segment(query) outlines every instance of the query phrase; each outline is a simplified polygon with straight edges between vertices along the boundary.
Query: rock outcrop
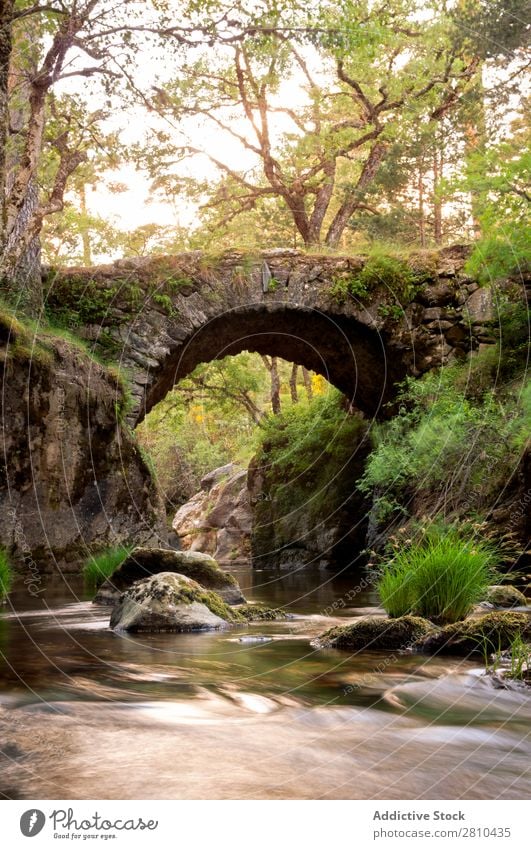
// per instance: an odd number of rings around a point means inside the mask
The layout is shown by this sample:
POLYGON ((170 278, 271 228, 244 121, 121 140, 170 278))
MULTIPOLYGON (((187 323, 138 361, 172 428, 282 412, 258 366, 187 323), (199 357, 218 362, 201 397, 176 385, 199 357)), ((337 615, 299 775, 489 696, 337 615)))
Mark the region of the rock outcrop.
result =
POLYGON ((192 551, 208 552, 219 563, 227 565, 237 563, 249 563, 252 514, 250 499, 247 484, 247 471, 233 464, 229 464, 211 472, 202 479, 200 492, 179 508, 172 522, 173 529, 179 538, 182 548, 192 551))
POLYGON ((353 623, 343 626, 336 626, 323 634, 312 644, 318 648, 334 648, 354 651, 365 650, 404 650, 411 647, 418 640, 433 631, 434 626, 427 620, 420 617, 407 615, 395 619, 379 616, 362 617, 353 623))
POLYGON ((216 593, 208 592, 196 582, 185 576, 170 572, 163 572, 137 582, 121 596, 119 601, 112 611, 109 625, 112 629, 133 632, 185 632, 217 629, 227 627, 234 617, 230 609, 216 593))
POLYGON ((496 607, 507 608, 527 606, 527 600, 524 594, 515 587, 508 585, 493 585, 488 588, 485 601, 496 607))
POLYGON ((520 637, 525 641, 531 640, 531 616, 526 613, 514 612, 493 612, 480 617, 473 617, 432 631, 419 639, 415 646, 416 650, 429 654, 450 654, 462 656, 477 655, 484 657, 498 651, 502 651, 510 647, 515 638, 520 637))
POLYGON ((235 578, 227 572, 221 570, 215 560, 207 554, 198 552, 168 550, 156 548, 136 548, 129 556, 101 586, 94 599, 94 603, 107 604, 116 604, 121 594, 139 580, 161 573, 177 573, 193 580, 205 589, 215 591, 225 603, 233 605, 245 603, 245 599, 235 578))
MULTIPOLYGON (((364 497, 355 486, 362 474, 369 448, 365 425, 362 418, 345 414, 342 426, 338 432, 333 428, 322 444, 313 442, 310 449, 303 441, 301 447, 285 442, 286 461, 276 461, 267 442, 263 445, 262 452, 251 461, 248 474, 248 482, 253 514, 251 545, 253 567, 260 568, 298 569, 307 566, 333 569, 359 565, 366 538, 368 506, 364 497)), ((284 439, 280 430, 278 440, 284 439)))
POLYGON ((90 358, 80 347, 62 338, 30 330, 6 312, 0 315, 0 366, 2 373, 2 403, 0 417, 2 432, 0 495, 0 544, 8 550, 18 567, 29 569, 34 577, 59 565, 63 571, 78 571, 87 552, 122 543, 141 542, 153 544, 166 536, 163 506, 150 473, 128 428, 124 425, 125 397, 121 383, 113 373, 90 358))

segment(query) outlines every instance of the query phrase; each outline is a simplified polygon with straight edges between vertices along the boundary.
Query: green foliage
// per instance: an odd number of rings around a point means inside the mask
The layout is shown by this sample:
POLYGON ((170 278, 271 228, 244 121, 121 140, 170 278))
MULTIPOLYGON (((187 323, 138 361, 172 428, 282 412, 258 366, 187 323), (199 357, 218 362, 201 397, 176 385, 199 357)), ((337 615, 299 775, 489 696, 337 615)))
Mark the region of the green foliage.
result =
POLYGON ((0 301, 0 341, 5 348, 3 354, 4 360, 14 360, 20 362, 28 362, 32 361, 39 362, 51 362, 52 356, 48 348, 36 334, 33 324, 24 317, 14 311, 12 307, 0 301))
POLYGON ((108 347, 110 356, 115 356, 119 349, 117 343, 105 332, 105 328, 131 321, 151 299, 167 316, 174 317, 177 313, 171 297, 180 290, 194 285, 192 278, 187 274, 175 270, 172 262, 161 257, 148 273, 146 279, 138 278, 133 274, 129 277, 115 278, 111 281, 85 274, 67 275, 50 275, 45 284, 45 301, 46 317, 50 324, 73 331, 77 328, 92 324, 99 325, 104 347, 108 347), (120 311, 113 311, 118 306, 120 311))
MULTIPOLYGON (((467 263, 466 270, 471 276, 482 282, 487 283, 513 276, 522 279, 531 267, 531 226, 525 223, 512 223, 506 220, 502 226, 491 226, 490 215, 484 214, 483 221, 486 234, 476 246, 472 255, 467 263)), ((493 222, 499 225, 500 213, 497 209, 493 222)))
POLYGON ((0 600, 7 595, 11 587, 13 578, 13 572, 7 552, 4 548, 0 548, 0 600))
POLYGON ((361 271, 358 278, 358 284, 369 292, 381 286, 400 299, 407 299, 412 295, 415 276, 413 270, 405 260, 395 257, 377 254, 371 256, 361 271))
POLYGON ((209 471, 230 462, 247 463, 254 451, 256 423, 260 418, 267 389, 267 378, 265 369, 258 355, 244 353, 237 356, 199 365, 193 373, 181 381, 149 414, 136 431, 139 444, 150 454, 158 481, 170 509, 193 495, 200 487, 200 480, 209 471))
POLYGON ((284 489, 286 498, 290 499, 299 477, 304 476, 306 488, 310 486, 309 480, 311 476, 315 485, 322 474, 329 479, 347 461, 363 429, 362 419, 347 413, 343 405, 344 397, 338 390, 330 389, 327 394, 294 406, 277 416, 269 416, 263 427, 257 460, 264 458, 272 472, 278 472, 279 479, 287 481, 285 487, 279 486, 280 491, 284 489))
POLYGON ((518 634, 511 643, 509 650, 509 659, 510 665, 508 675, 511 679, 520 681, 525 680, 529 677, 529 672, 531 668, 531 646, 523 640, 521 634, 518 634))
POLYGON ((529 186, 531 178, 531 131, 525 123, 514 122, 510 139, 480 150, 468 158, 466 173, 458 187, 471 191, 477 199, 477 211, 482 228, 482 237, 476 245, 466 267, 468 273, 485 283, 513 276, 521 280, 531 267, 531 228, 529 224, 529 186))
POLYGON ((382 305, 383 315, 397 317, 401 312, 401 305, 410 301, 425 281, 426 272, 415 268, 403 257, 387 253, 378 247, 372 253, 359 271, 352 273, 343 273, 335 277, 331 291, 332 297, 340 303, 350 296, 365 302, 377 291, 386 297, 391 297, 394 303, 382 305))
POLYGON ((496 346, 462 364, 448 366, 441 371, 427 374, 421 380, 407 379, 398 400, 398 413, 388 422, 374 426, 372 435, 374 447, 359 485, 362 492, 376 492, 376 519, 382 523, 397 510, 403 510, 411 496, 429 492, 428 512, 476 516, 488 504, 491 497, 506 481, 508 468, 515 469, 529 434, 531 419, 530 408, 531 381, 524 378, 527 352, 523 338, 527 329, 519 307, 508 311, 506 324, 502 321, 502 346, 496 346), (501 376, 512 383, 497 382, 501 376))
POLYGON ((122 545, 117 547, 107 549, 97 554, 90 555, 83 568, 83 575, 86 582, 91 588, 98 588, 106 578, 110 577, 115 570, 120 566, 133 550, 134 546, 126 546, 122 545))
POLYGON ((481 600, 494 577, 494 567, 497 561, 496 551, 488 541, 470 539, 454 526, 431 527, 423 540, 410 543, 397 551, 393 560, 384 570, 378 584, 378 589, 383 606, 391 616, 396 617, 412 613, 442 624, 455 622, 465 617, 475 603, 481 600))
POLYGON ((261 430, 261 439, 254 462, 259 467, 263 476, 262 491, 267 497, 254 503, 253 549, 257 552, 269 552, 273 548, 296 548, 298 536, 312 532, 328 521, 335 522, 348 521, 350 530, 335 546, 334 556, 350 558, 353 548, 360 551, 364 512, 354 484, 361 472, 366 454, 364 438, 365 426, 362 418, 347 411, 344 397, 336 390, 328 387, 326 394, 284 410, 279 416, 269 416, 261 430), (360 511, 354 523, 350 511, 360 511))

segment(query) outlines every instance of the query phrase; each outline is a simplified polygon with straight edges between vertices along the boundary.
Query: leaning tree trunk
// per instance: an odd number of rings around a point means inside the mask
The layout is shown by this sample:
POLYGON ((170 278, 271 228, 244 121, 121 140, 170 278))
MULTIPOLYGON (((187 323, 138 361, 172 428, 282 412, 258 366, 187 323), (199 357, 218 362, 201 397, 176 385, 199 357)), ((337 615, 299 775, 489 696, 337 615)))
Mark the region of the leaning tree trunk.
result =
MULTIPOLYGON (((37 153, 33 155, 34 163, 30 164, 30 140, 37 132, 36 141, 40 149, 44 119, 45 94, 40 89, 36 98, 28 79, 28 74, 35 76, 37 72, 36 58, 25 53, 23 58, 15 62, 12 55, 7 74, 7 113, 9 130, 17 134, 16 138, 25 139, 22 147, 14 145, 5 154, 5 176, 4 180, 5 202, 4 235, 0 260, 2 285, 10 301, 29 315, 39 316, 43 303, 40 239, 34 225, 40 203, 40 196, 36 173, 37 153), (28 178, 20 182, 19 174, 24 171, 28 178), (18 97, 12 97, 16 90, 18 97)), ((36 38, 35 27, 28 18, 22 34, 30 43, 36 38)))
POLYGON ((6 262, 3 272, 6 287, 10 297, 10 301, 29 315, 38 316, 42 310, 43 298, 41 260, 41 245, 39 237, 35 236, 30 242, 20 257, 12 264, 9 259, 11 251, 24 236, 39 204, 39 190, 36 180, 32 179, 28 187, 25 200, 14 227, 9 236, 6 248, 6 262))
POLYGON ((3 253, 6 221, 6 151, 9 121, 9 98, 8 94, 9 76, 9 66, 12 49, 12 36, 13 0, 0 0, 0 254, 3 253))

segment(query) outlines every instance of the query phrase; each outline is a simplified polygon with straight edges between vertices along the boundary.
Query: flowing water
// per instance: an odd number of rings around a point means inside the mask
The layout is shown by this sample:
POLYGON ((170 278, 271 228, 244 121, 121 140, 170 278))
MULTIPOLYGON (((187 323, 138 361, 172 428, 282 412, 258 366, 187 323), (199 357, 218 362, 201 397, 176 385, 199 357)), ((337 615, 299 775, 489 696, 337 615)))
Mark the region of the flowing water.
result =
POLYGON ((248 599, 284 607, 295 617, 285 622, 258 623, 213 633, 132 635, 114 633, 108 629, 109 609, 92 604, 79 579, 50 579, 38 599, 30 596, 22 583, 0 611, 0 795, 5 798, 91 799, 164 798, 350 798, 528 798, 531 792, 531 698, 523 692, 495 689, 475 664, 457 659, 436 659, 403 653, 317 651, 310 646, 310 639, 344 618, 375 612, 376 598, 371 591, 352 592, 357 578, 305 571, 294 572, 234 571, 248 599))

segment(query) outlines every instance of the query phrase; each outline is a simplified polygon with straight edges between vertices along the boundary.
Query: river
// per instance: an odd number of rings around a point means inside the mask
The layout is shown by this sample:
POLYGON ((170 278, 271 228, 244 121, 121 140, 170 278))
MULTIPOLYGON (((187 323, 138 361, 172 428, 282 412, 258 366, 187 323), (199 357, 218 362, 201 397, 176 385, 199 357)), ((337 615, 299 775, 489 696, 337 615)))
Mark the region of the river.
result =
POLYGON ((285 622, 258 623, 212 633, 132 635, 114 633, 108 629, 109 609, 92 604, 80 578, 49 578, 38 599, 29 595, 23 583, 16 585, 0 612, 0 797, 11 799, 213 799, 226 798, 421 799, 528 798, 531 794, 531 699, 522 692, 495 689, 476 664, 456 658, 436 659, 411 654, 314 650, 309 640, 335 623, 376 609, 377 600, 371 589, 352 594, 357 579, 321 571, 273 572, 242 570, 234 571, 248 599, 284 607, 295 617, 285 622))

